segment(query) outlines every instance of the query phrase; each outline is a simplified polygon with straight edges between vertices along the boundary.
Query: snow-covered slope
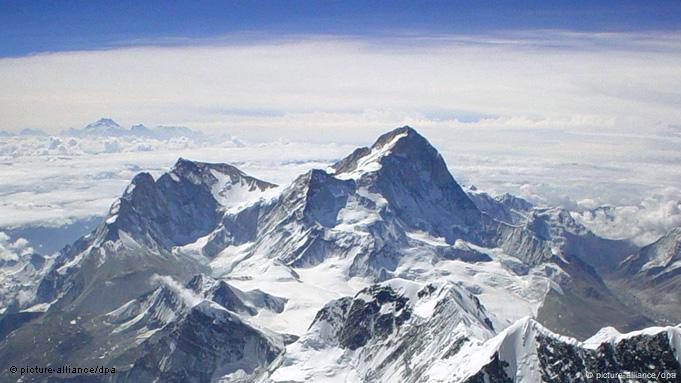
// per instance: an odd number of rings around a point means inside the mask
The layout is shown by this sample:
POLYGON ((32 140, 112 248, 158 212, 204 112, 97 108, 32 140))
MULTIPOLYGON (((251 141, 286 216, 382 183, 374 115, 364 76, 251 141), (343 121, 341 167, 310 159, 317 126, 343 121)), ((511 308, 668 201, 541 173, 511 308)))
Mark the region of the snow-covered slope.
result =
POLYGON ((53 266, 40 283, 37 300, 41 302, 50 302, 59 297, 59 305, 71 304, 84 305, 91 311, 105 310, 116 304, 133 298, 149 290, 148 281, 153 274, 170 275, 183 280, 195 273, 208 270, 206 265, 190 256, 172 251, 174 246, 192 243, 215 230, 222 214, 233 206, 247 199, 254 199, 274 185, 255 179, 226 164, 196 163, 180 159, 170 172, 164 174, 155 181, 147 172, 136 176, 121 198, 114 202, 107 217, 94 232, 63 250, 55 260, 53 266), (108 299, 101 300, 103 292, 112 290, 116 286, 126 287, 108 294, 108 299))
POLYGON ((10 333, 32 319, 39 316, 49 308, 49 303, 35 303, 35 298, 39 282, 50 267, 52 259, 33 252, 31 248, 17 254, 17 259, 0 259, 0 340, 10 333))
POLYGON ((681 228, 675 228, 657 241, 650 245, 645 247, 641 251, 625 260, 621 266, 622 268, 631 273, 644 274, 657 282, 677 276, 681 274, 681 228))
MULTIPOLYGON (((227 381, 234 379, 254 379, 264 374, 267 366, 281 354, 290 338, 250 324, 247 318, 260 310, 276 312, 283 310, 287 300, 257 291, 241 291, 221 281, 216 281, 200 273, 184 285, 168 276, 153 276, 150 281, 156 286, 154 290, 127 302, 107 313, 93 316, 86 311, 71 310, 67 313, 53 309, 16 330, 5 341, 11 352, 0 352, 0 360, 29 365, 39 362, 42 355, 51 355, 49 363, 75 365, 104 365, 120 370, 117 375, 100 378, 118 382, 163 381, 208 381, 222 376, 227 381), (29 344, 22 341, 27 337, 46 333, 61 341, 55 342, 49 337, 37 338, 29 344)), ((75 380, 87 378, 87 374, 71 376, 75 380)))
POLYGON ((28 252, 19 256, 17 260, 0 260, 0 315, 15 311, 26 304, 35 294, 37 283, 45 272, 49 267, 51 259, 33 252, 28 252))
POLYGON ((674 382, 681 374, 679 344, 681 329, 677 327, 651 328, 643 332, 634 332, 611 337, 604 339, 601 332, 583 343, 572 338, 560 336, 546 329, 534 320, 529 318, 524 318, 483 344, 475 350, 469 350, 469 354, 476 356, 472 359, 465 353, 456 356, 449 362, 450 366, 463 365, 465 370, 475 373, 459 381, 468 382, 498 381, 505 382, 600 382, 613 380, 608 374, 622 374, 622 381, 641 381, 674 382), (484 360, 484 366, 479 365, 484 360))
POLYGON ((655 242, 643 248, 623 261, 619 268, 617 278, 613 283, 618 286, 624 286, 639 302, 652 310, 660 317, 670 323, 676 323, 681 321, 681 228, 675 228, 655 242))
POLYGON ((331 302, 318 312, 308 332, 288 348, 282 363, 269 378, 273 381, 292 382, 321 381, 412 381, 430 367, 433 361, 452 352, 472 339, 486 339, 492 337, 497 319, 482 306, 477 298, 462 286, 451 282, 423 285, 400 279, 396 279, 362 289, 353 297, 344 297, 331 302))
POLYGON ((334 175, 340 179, 355 179, 357 187, 382 196, 398 219, 411 229, 424 231, 446 239, 449 243, 470 234, 470 230, 480 224, 480 212, 467 195, 456 182, 448 170, 443 158, 427 140, 410 127, 403 127, 382 135, 370 149, 357 151, 332 167, 335 171, 334 175))
POLYGON ((497 320, 472 293, 453 283, 417 285, 399 279, 365 288, 354 296, 335 300, 320 310, 308 332, 288 348, 282 362, 268 379, 273 382, 338 382, 343 381, 374 382, 597 382, 609 380, 595 374, 616 373, 656 374, 650 381, 673 382, 681 373, 681 327, 658 327, 622 335, 612 328, 606 328, 583 343, 572 338, 560 336, 546 329, 533 319, 525 316, 499 332, 497 320), (660 372, 668 373, 667 378, 660 378, 660 372))

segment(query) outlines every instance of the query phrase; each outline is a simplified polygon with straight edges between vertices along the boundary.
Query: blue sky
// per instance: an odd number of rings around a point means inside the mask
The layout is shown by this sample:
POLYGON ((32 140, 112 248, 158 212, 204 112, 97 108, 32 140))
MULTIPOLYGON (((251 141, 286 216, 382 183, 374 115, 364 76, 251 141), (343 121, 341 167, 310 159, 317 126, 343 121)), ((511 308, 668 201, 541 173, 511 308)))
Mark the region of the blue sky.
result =
POLYGON ((548 29, 587 32, 607 32, 676 31, 681 24, 681 2, 671 1, 489 1, 203 1, 66 1, 0 1, 0 57, 19 56, 40 52, 98 49, 134 45, 187 43, 187 39, 233 38, 237 40, 278 38, 287 35, 338 35, 358 37, 377 37, 407 34, 434 35, 489 34, 520 30, 548 29))

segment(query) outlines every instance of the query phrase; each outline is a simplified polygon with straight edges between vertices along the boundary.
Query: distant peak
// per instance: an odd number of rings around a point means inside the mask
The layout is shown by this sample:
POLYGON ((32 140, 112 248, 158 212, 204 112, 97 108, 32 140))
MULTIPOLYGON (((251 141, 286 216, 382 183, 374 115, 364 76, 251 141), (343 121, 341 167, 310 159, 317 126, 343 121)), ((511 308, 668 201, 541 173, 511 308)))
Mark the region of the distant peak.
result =
POLYGON ((96 120, 96 124, 102 124, 119 126, 113 119, 109 118, 100 118, 97 122, 96 120))
POLYGON ((100 119, 92 123, 89 124, 84 128, 89 129, 103 127, 109 127, 120 128, 120 125, 110 118, 100 118, 100 119))
POLYGON ((43 131, 39 129, 29 128, 23 128, 19 133, 19 135, 32 136, 46 136, 47 134, 43 131))

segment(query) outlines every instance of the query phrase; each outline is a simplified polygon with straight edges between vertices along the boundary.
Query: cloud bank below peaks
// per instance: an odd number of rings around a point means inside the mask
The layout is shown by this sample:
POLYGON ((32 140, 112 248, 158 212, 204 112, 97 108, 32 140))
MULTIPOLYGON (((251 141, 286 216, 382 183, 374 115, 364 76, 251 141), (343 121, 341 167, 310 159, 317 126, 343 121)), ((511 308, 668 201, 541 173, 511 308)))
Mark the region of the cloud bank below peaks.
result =
POLYGON ((286 137, 295 141, 317 136, 330 140, 368 139, 386 128, 409 122, 414 126, 541 127, 622 131, 655 131, 681 121, 679 108, 681 81, 681 45, 670 34, 585 34, 548 31, 537 31, 507 36, 409 36, 379 40, 348 38, 301 37, 270 41, 156 47, 146 46, 99 51, 70 52, 0 59, 0 112, 3 116, 0 131, 30 127, 51 130, 81 126, 101 115, 120 116, 121 122, 131 125, 141 120, 161 124, 176 124, 209 131, 225 131, 250 141, 286 137))

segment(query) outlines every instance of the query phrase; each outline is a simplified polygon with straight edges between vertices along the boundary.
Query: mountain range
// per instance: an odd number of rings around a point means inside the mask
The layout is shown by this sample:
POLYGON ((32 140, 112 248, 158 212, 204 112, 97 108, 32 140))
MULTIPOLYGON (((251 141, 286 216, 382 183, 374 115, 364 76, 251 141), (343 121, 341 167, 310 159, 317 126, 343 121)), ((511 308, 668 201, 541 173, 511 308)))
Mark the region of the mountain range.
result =
MULTIPOLYGON (((681 280, 681 234, 677 229, 648 247, 638 248, 628 242, 601 238, 577 222, 566 209, 539 207, 512 195, 493 196, 478 190, 461 188, 436 149, 413 128, 402 127, 380 136, 372 146, 359 148, 328 168, 311 170, 287 185, 277 185, 255 178, 230 165, 198 162, 180 158, 170 171, 156 178, 147 173, 137 174, 95 230, 53 256, 33 254, 1 267, 0 361, 2 381, 16 379, 8 365, 102 365, 116 368, 116 373, 105 376, 69 374, 63 376, 25 375, 22 381, 191 382, 302 382, 306 381, 413 382, 598 382, 595 372, 674 373, 651 381, 674 381, 681 373, 681 319, 679 287, 681 280)), ((82 131, 110 133, 120 127, 102 119, 82 131)))
MULTIPOLYGON (((88 124, 82 128, 73 128, 65 129, 59 132, 59 136, 74 137, 98 137, 102 138, 121 137, 127 137, 148 138, 160 140, 167 140, 173 138, 185 137, 197 140, 202 140, 207 137, 201 132, 186 127, 178 126, 162 126, 148 127, 142 124, 137 124, 127 128, 123 127, 111 118, 101 118, 98 120, 88 124)), ((50 135, 41 129, 25 128, 17 133, 13 133, 4 131, 0 131, 0 136, 35 136, 46 137, 50 135)))
POLYGON ((102 118, 92 123, 91 123, 80 129, 71 129, 62 130, 61 135, 67 136, 84 137, 131 137, 152 138, 162 140, 166 140, 174 137, 203 138, 203 134, 185 127, 167 126, 160 126, 149 128, 141 124, 134 125, 128 129, 121 126, 112 119, 108 118, 102 118))

